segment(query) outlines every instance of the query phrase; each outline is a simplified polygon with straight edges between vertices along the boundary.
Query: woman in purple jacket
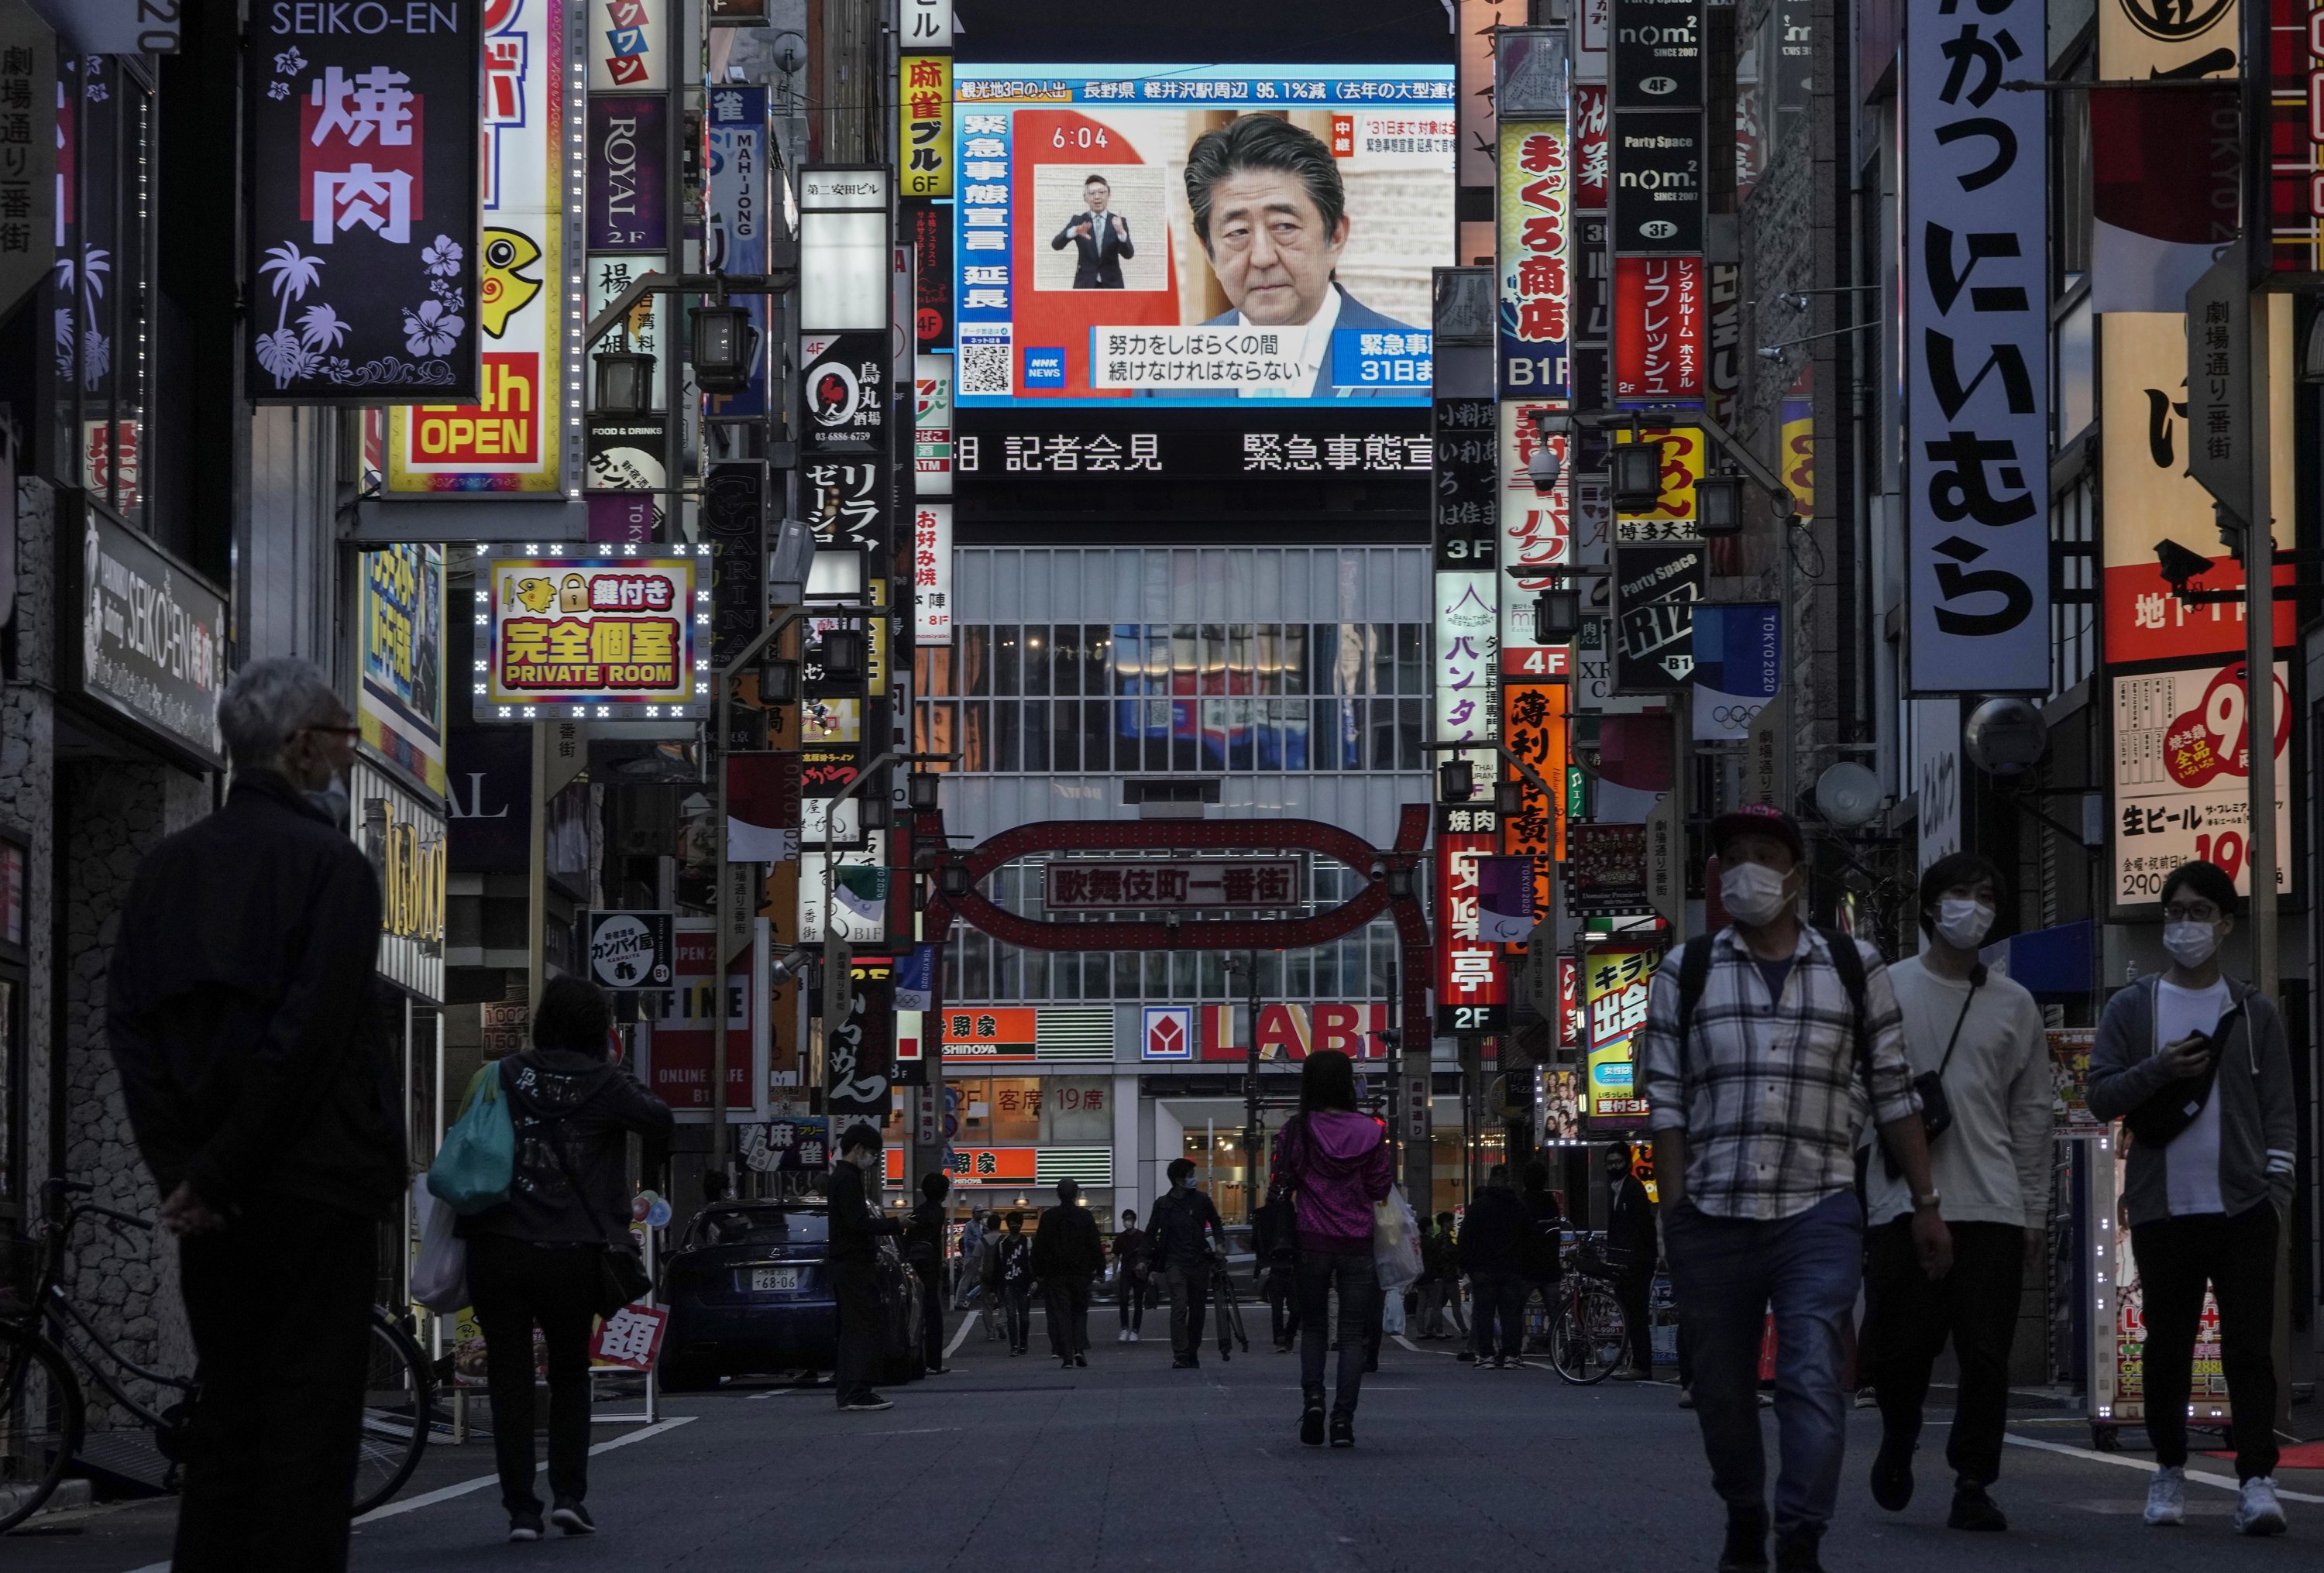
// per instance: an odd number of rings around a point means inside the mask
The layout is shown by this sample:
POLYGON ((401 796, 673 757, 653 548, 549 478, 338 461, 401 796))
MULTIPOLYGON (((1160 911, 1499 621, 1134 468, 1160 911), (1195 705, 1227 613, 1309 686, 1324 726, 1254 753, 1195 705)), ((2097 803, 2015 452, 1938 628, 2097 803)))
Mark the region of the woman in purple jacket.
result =
POLYGON ((1302 1442, 1319 1447, 1326 1439, 1323 1370, 1326 1346, 1335 1336, 1325 1324, 1329 1294, 1337 1289, 1339 1366, 1329 1423, 1330 1446, 1353 1446, 1352 1421, 1364 1363, 1367 1331, 1379 1292, 1373 1257, 1373 1207, 1391 1192, 1391 1163, 1381 1123, 1358 1111, 1352 1061, 1343 1052, 1322 1051, 1308 1055, 1303 1066, 1300 1110, 1278 1136, 1270 1178, 1269 1200, 1294 1195, 1300 1311, 1303 1407, 1299 1428, 1302 1442))

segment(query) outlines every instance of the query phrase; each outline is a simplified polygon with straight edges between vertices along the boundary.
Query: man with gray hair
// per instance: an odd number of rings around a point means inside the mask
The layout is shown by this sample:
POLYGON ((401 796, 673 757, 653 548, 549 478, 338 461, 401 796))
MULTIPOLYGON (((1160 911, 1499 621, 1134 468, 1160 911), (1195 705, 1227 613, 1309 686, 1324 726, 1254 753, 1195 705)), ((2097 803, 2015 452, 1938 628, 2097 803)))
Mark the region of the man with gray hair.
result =
POLYGON ((161 1196, 162 1221, 180 1237, 181 1290, 199 1364, 173 1566, 180 1570, 345 1568, 383 1221, 392 1216, 406 1180, 404 1146, 374 969, 381 932, 381 890, 370 863, 344 830, 355 724, 321 672, 303 661, 274 658, 244 667, 221 697, 217 719, 235 768, 225 806, 144 856, 122 913, 111 970, 106 1026, 129 1118, 161 1196))

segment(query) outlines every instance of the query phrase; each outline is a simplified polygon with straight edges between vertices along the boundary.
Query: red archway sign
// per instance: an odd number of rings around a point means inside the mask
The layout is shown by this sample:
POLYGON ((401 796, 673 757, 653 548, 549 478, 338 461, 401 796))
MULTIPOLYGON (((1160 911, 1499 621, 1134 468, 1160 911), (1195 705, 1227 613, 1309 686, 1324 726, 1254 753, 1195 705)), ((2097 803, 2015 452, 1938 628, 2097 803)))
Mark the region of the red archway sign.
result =
MULTIPOLYGON (((1426 805, 1405 805, 1393 847, 1382 850, 1340 827, 1302 819, 1036 822, 1004 832, 964 852, 946 852, 940 863, 965 868, 971 883, 967 894, 946 897, 939 885, 926 911, 925 938, 942 947, 955 918, 1010 944, 1033 950, 1278 950, 1320 946, 1355 932, 1383 913, 1392 915, 1398 934, 1403 985, 1399 991, 1403 1052, 1427 1056, 1433 1028, 1426 991, 1432 974, 1429 929, 1418 889, 1418 864, 1425 852, 1430 819, 1426 805), (1141 922, 1052 922, 1006 912, 982 895, 979 886, 1005 864, 1037 852, 1102 851, 1310 851, 1369 875, 1370 882, 1355 897, 1327 911, 1299 918, 1141 922), (1401 870, 1406 894, 1390 895, 1389 874, 1401 870)), ((941 812, 918 814, 913 836, 916 845, 945 847, 941 812)), ((932 1016, 942 1013, 941 967, 932 977, 932 1016)), ((923 1052, 932 1062, 940 1051, 941 1035, 930 1031, 923 1052)))

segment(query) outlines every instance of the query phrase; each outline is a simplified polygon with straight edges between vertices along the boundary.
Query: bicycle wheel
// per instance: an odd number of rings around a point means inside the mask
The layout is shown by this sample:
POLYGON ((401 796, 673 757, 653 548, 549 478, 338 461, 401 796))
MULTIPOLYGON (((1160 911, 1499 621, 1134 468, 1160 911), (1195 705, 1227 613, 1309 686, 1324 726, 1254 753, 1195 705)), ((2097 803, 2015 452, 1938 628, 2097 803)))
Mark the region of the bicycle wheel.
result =
POLYGON ((0 1329, 0 1358, 6 1362, 0 1373, 0 1532, 5 1532, 35 1513, 50 1497, 81 1444, 84 1421, 83 1400, 78 1380, 63 1356, 54 1347, 25 1329, 0 1329))
POLYGON ((374 1311, 362 1433, 353 1494, 353 1514, 358 1517, 387 1503, 411 1476, 428 1442, 432 1416, 433 1393, 429 1370, 419 1348, 407 1333, 383 1312, 374 1311))
POLYGON ((1626 1326, 1619 1302, 1607 1287, 1594 1283, 1582 1286, 1567 1302, 1553 1333, 1553 1365, 1561 1377, 1572 1384, 1591 1384, 1605 1379, 1620 1362, 1626 1345, 1626 1326))

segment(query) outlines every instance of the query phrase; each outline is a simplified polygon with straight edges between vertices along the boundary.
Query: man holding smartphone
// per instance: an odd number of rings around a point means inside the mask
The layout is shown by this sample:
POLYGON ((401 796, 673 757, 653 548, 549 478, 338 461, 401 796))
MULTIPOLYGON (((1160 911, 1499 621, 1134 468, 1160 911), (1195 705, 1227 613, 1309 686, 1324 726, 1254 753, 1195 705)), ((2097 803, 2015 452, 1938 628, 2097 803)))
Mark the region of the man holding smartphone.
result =
POLYGON ((2193 1350, 2207 1284, 2216 1295, 2240 1489, 2235 1527, 2246 1535, 2280 1534, 2286 1523, 2272 1476, 2279 1457, 2273 1432, 2278 1382, 2271 1348, 2277 1239, 2291 1198, 2296 1126, 2289 1050, 2275 1003, 2220 970, 2218 946, 2232 930, 2239 900, 2231 877, 2215 864, 2196 860, 2173 869, 2163 887, 2168 970, 2117 992, 2104 1011, 2089 1067, 2089 1108, 2101 1120, 2128 1116, 2132 1127, 2124 1196, 2144 1296, 2146 1423, 2161 1467, 2151 1483, 2144 1522, 2159 1527, 2183 1523, 2188 1412, 2193 1350), (2136 1134, 2161 1124, 2173 1133, 2160 1141, 2136 1134))

